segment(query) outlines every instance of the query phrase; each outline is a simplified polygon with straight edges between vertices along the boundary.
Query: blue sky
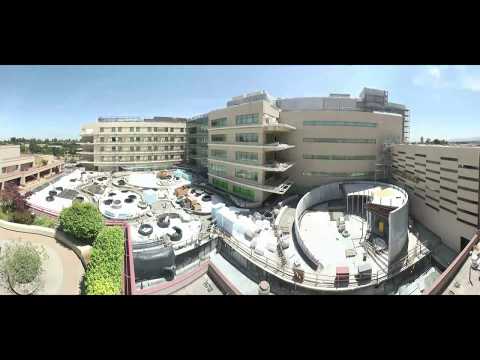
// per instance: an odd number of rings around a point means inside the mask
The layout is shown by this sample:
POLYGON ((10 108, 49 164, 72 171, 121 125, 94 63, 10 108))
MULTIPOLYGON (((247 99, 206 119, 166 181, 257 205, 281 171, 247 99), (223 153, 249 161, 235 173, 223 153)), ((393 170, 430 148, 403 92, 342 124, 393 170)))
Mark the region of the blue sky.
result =
POLYGON ((21 137, 77 138, 81 124, 95 121, 100 116, 172 116, 189 117, 223 107, 231 97, 256 90, 265 90, 275 97, 325 96, 331 93, 348 93, 357 97, 364 86, 388 90, 390 101, 407 105, 411 110, 411 139, 418 140, 420 136, 446 139, 480 136, 480 105, 480 66, 207 66, 194 66, 0 66, 0 138, 21 137))

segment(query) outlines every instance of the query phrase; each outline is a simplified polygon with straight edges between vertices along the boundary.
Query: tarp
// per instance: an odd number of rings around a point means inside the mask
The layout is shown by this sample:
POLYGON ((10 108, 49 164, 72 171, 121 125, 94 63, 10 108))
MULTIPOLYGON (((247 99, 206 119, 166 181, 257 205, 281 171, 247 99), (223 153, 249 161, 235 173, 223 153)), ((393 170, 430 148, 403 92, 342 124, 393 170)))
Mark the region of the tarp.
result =
POLYGON ((134 251, 134 265, 136 281, 149 280, 165 277, 169 277, 175 275, 175 255, 172 247, 157 247, 150 248, 142 251, 134 251))

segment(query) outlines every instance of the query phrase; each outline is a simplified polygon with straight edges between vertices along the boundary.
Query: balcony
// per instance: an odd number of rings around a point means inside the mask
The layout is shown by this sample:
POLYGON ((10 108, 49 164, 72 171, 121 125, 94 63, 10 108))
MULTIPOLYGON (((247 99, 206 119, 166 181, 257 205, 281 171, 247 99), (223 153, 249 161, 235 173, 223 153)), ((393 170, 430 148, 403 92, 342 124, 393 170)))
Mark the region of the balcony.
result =
POLYGON ((265 151, 280 151, 295 148, 295 145, 284 144, 278 142, 262 144, 254 143, 228 143, 216 142, 212 142, 208 144, 210 145, 208 146, 230 147, 248 147, 257 149, 261 149, 265 151))
POLYGON ((257 164, 253 162, 231 161, 224 159, 216 157, 209 157, 207 160, 217 162, 224 163, 236 166, 242 166, 265 171, 276 172, 284 172, 296 164, 293 162, 287 162, 269 161, 262 164, 257 164))
POLYGON ((263 117, 262 121, 258 123, 244 124, 235 124, 230 126, 226 126, 210 127, 208 131, 223 130, 228 129, 251 128, 262 128, 266 131, 271 132, 284 132, 293 131, 297 128, 288 124, 283 123, 279 123, 277 119, 268 117, 263 117))
POLYGON ((217 178, 226 180, 232 183, 262 191, 267 192, 283 195, 293 185, 293 181, 289 181, 289 176, 281 176, 283 177, 275 176, 265 180, 264 184, 260 184, 256 182, 244 179, 226 175, 218 175, 214 173, 209 170, 207 175, 217 178))

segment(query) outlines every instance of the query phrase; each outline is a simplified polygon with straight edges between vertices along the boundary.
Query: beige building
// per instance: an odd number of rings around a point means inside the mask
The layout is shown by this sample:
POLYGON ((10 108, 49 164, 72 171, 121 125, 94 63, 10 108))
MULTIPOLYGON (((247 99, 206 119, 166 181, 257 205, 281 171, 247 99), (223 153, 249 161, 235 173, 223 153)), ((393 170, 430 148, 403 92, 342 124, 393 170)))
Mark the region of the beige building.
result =
POLYGON ((279 122, 280 110, 270 101, 261 99, 255 101, 231 105, 226 108, 212 111, 208 114, 208 177, 211 184, 251 203, 261 203, 272 194, 284 194, 292 184, 288 179, 286 171, 295 164, 287 162, 285 153, 296 146, 286 143, 286 134, 295 130, 294 126, 279 122))
POLYGON ((393 181, 406 189, 411 200, 410 205, 410 214, 442 239, 445 244, 455 251, 460 251, 472 237, 478 228, 479 224, 478 206, 479 202, 480 162, 480 147, 470 146, 451 146, 401 144, 392 146, 392 152, 391 164, 393 181))
POLYGON ((87 168, 102 171, 156 169, 167 168, 184 160, 186 149, 186 119, 180 118, 155 117, 151 119, 131 118, 99 118, 97 122, 83 125, 80 132, 81 138, 80 144, 82 148, 79 162, 87 168))
POLYGON ((40 180, 42 178, 48 177, 63 171, 64 165, 64 161, 56 159, 52 156, 23 154, 20 153, 20 145, 4 145, 0 147, 0 191, 6 183, 13 183, 19 186, 24 186, 31 182, 40 180))
POLYGON ((389 102, 387 92, 380 90, 364 89, 358 99, 346 94, 332 94, 328 97, 273 99, 263 91, 233 98, 226 107, 209 113, 209 134, 208 154, 210 183, 248 201, 253 205, 261 203, 273 194, 283 194, 293 185, 291 192, 303 193, 321 184, 350 179, 385 179, 387 175, 385 169, 385 144, 398 143, 408 140, 408 110, 405 106, 389 102))

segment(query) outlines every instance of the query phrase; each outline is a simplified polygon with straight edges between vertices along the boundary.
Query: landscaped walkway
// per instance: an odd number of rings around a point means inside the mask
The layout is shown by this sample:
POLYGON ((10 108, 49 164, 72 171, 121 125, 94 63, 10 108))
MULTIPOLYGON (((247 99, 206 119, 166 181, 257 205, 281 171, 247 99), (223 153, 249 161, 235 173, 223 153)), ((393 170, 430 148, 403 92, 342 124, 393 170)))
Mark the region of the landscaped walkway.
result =
MULTIPOLYGON (((0 228, 0 246, 4 246, 9 241, 29 241, 35 246, 40 245, 44 247, 49 258, 45 263, 45 271, 43 275, 43 287, 37 294, 60 295, 77 295, 81 293, 81 284, 84 273, 84 269, 82 263, 74 252, 57 241, 53 238, 45 236, 24 233, 12 231, 0 228)), ((0 295, 12 293, 4 279, 0 279, 0 295)))

